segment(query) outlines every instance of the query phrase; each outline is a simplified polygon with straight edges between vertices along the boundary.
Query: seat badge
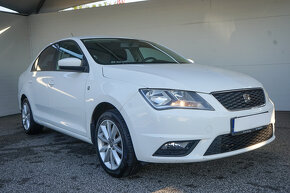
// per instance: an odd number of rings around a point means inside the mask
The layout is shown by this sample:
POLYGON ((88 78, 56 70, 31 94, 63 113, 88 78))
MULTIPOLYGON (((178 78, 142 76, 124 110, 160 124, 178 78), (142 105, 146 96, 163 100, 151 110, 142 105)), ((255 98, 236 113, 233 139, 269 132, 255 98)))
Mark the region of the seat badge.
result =
POLYGON ((243 94, 243 96, 245 103, 249 103, 251 101, 251 97, 250 94, 243 94))

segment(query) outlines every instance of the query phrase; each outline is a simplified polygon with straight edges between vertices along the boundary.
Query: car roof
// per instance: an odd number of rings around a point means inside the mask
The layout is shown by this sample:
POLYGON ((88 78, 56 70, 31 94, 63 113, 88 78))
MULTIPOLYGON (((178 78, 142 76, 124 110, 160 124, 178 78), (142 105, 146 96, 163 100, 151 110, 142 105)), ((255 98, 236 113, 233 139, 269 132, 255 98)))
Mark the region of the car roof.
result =
MULTIPOLYGON (((57 42, 67 40, 76 40, 91 39, 101 39, 105 38, 116 39, 130 39, 134 40, 134 38, 124 37, 108 36, 78 36, 76 37, 70 37, 61 39, 57 41, 54 42, 57 42)), ((135 40, 137 40, 136 38, 135 40)))
POLYGON ((147 41, 145 40, 138 39, 134 38, 126 37, 108 36, 75 36, 77 37, 71 36, 73 37, 69 37, 61 39, 60 39, 56 41, 49 43, 45 48, 53 44, 57 43, 61 41, 70 40, 76 40, 91 39, 102 39, 106 38, 115 39, 125 39, 136 40, 147 41))

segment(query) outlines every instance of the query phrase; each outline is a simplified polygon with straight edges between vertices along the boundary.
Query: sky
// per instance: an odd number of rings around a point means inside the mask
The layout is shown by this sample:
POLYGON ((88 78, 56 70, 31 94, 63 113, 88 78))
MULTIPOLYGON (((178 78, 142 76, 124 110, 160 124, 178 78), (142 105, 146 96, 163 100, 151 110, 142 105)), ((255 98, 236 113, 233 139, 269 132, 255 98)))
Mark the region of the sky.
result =
MULTIPOLYGON (((70 11, 70 10, 86 8, 97 7, 110 5, 122 3, 131 3, 136 2, 145 1, 147 0, 106 0, 102 1, 99 1, 91 3, 78 6, 74 8, 75 7, 68 8, 61 11, 70 11)), ((5 12, 14 13, 18 13, 18 12, 4 7, 0 6, 0 11, 5 12)))
POLYGON ((12 10, 4 7, 0 6, 0 11, 14 13, 19 13, 17 12, 12 10))

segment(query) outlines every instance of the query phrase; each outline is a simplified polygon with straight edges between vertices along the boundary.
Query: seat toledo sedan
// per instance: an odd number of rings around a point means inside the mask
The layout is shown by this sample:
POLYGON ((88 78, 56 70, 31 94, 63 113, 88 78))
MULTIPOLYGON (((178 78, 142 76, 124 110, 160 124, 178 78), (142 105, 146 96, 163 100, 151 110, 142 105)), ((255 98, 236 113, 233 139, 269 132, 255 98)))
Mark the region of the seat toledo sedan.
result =
POLYGON ((22 124, 27 135, 37 133, 45 126, 92 144, 96 147, 98 159, 106 172, 115 177, 127 176, 135 173, 142 162, 157 163, 174 163, 197 162, 222 158, 246 152, 263 146, 274 140, 274 106, 261 83, 246 75, 193 63, 167 48, 149 41, 121 38, 111 38, 89 37, 79 38, 74 37, 58 41, 47 46, 19 78, 19 102, 22 114, 22 124))

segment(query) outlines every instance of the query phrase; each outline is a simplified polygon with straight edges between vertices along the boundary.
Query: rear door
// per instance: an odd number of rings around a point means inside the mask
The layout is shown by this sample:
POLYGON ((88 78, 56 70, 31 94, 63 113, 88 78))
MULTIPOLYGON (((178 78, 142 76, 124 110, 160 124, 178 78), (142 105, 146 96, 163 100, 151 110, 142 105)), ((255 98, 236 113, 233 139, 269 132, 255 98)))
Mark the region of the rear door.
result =
POLYGON ((87 66, 87 71, 83 72, 67 71, 59 69, 58 65, 56 65, 55 73, 52 75, 54 85, 50 91, 49 95, 51 95, 51 107, 53 110, 53 115, 54 125, 63 129, 76 133, 80 135, 86 136, 86 125, 85 102, 85 93, 87 88, 88 72, 88 65, 83 53, 78 45, 75 41, 71 40, 62 41, 57 44, 57 61, 66 58, 77 58, 82 60, 82 65, 87 66))
POLYGON ((34 117, 38 120, 47 122, 51 122, 51 115, 53 112, 50 102, 51 102, 51 98, 49 94, 49 90, 53 84, 53 80, 52 76, 56 67, 56 59, 57 50, 55 45, 51 45, 42 51, 38 58, 36 59, 32 68, 32 76, 31 83, 32 85, 30 102, 34 113, 34 117))

